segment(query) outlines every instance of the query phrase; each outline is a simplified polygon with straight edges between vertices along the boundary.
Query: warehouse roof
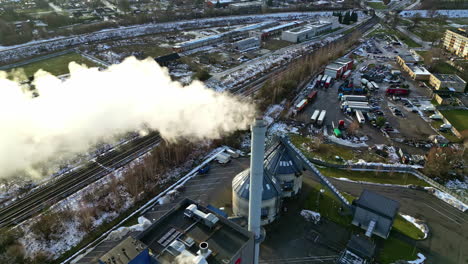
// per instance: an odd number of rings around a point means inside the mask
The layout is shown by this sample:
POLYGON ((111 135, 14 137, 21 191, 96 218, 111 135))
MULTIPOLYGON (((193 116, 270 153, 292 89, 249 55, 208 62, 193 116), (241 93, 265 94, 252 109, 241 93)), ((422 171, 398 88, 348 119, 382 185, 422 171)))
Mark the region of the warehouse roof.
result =
POLYGON ((136 257, 143 251, 148 247, 146 245, 130 236, 124 240, 101 257, 98 259, 102 262, 107 264, 116 263, 128 263, 136 257))
POLYGON ((326 67, 326 69, 339 70, 343 68, 344 66, 343 64, 335 63, 330 63, 332 64, 328 64, 326 67))
POLYGON ((417 58, 411 54, 401 54, 397 57, 399 57, 406 63, 414 63, 419 62, 419 58, 417 58))
POLYGON ((415 65, 409 65, 407 64, 409 67, 415 74, 420 75, 430 75, 431 73, 425 68, 421 66, 415 65))
POLYGON ((278 30, 291 26, 297 25, 301 23, 302 22, 296 21, 292 22, 289 23, 283 24, 273 27, 262 30, 262 33, 267 33, 278 30))
POLYGON ((459 75, 453 74, 439 74, 437 73, 432 75, 439 80, 439 81, 449 83, 457 83, 466 84, 466 81, 465 81, 458 76, 459 75))
POLYGON ((138 235, 138 239, 147 245, 160 263, 174 263, 175 257, 168 246, 175 241, 184 246, 186 250, 195 255, 199 248, 198 246, 200 242, 208 242, 208 247, 212 252, 211 256, 206 259, 209 264, 221 264, 228 260, 230 264, 233 258, 246 244, 252 237, 251 233, 221 216, 189 199, 185 199, 177 205, 173 207, 169 212, 138 235), (192 204, 196 205, 198 209, 204 213, 208 213, 215 214, 219 219, 215 226, 211 228, 205 225, 202 221, 188 217, 184 213, 186 208, 192 204))
POLYGON ((376 193, 368 190, 364 189, 359 198, 352 202, 357 206, 369 210, 379 215, 393 219, 395 216, 400 206, 398 202, 376 193))
POLYGON ((364 236, 360 235, 353 235, 349 241, 347 245, 347 250, 348 250, 360 257, 366 259, 370 259, 374 256, 375 250, 375 245, 371 240, 364 236))

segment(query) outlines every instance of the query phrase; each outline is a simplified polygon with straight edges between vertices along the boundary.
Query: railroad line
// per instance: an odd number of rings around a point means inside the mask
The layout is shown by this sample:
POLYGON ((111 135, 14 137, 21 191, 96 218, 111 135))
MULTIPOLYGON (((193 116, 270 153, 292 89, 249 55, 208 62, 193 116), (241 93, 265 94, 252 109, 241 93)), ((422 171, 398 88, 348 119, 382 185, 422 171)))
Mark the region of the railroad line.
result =
POLYGON ((18 224, 47 208, 57 202, 80 190, 90 184, 102 178, 110 173, 109 169, 114 170, 118 169, 151 150, 160 142, 161 138, 156 132, 152 134, 136 139, 125 145, 112 150, 107 153, 92 160, 82 167, 78 169, 65 174, 37 188, 29 193, 6 206, 0 209, 0 228, 18 224))

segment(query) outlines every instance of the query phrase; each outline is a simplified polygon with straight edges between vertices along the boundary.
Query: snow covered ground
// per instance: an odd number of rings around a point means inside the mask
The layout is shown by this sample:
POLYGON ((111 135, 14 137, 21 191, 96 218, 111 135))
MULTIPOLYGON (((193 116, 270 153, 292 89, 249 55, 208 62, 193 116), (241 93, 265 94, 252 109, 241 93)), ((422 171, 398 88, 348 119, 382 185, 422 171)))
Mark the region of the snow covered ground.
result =
MULTIPOLYGON (((270 20, 284 21, 297 20, 308 20, 318 17, 332 17, 332 12, 326 11, 321 12, 297 12, 238 16, 220 17, 180 21, 164 23, 152 23, 132 26, 107 29, 87 34, 78 35, 70 37, 57 37, 52 39, 33 41, 23 44, 7 47, 0 47, 0 62, 6 62, 20 59, 25 57, 36 56, 45 52, 52 52, 60 49, 64 49, 81 44, 120 38, 129 38, 146 35, 177 31, 182 31, 197 28, 208 28, 233 25, 236 24, 244 24, 255 23, 270 20)), ((363 12, 358 12, 358 16, 363 16, 363 12)))
POLYGON ((426 187, 425 189, 428 190, 434 195, 438 198, 447 203, 464 212, 467 210, 468 210, 468 206, 451 195, 434 188, 430 187, 426 187))
MULTIPOLYGON (((434 16, 446 16, 450 18, 461 18, 468 17, 468 10, 466 9, 462 9, 458 10, 436 10, 434 14, 434 16)), ((407 10, 400 12, 400 16, 407 18, 412 17, 418 14, 422 17, 429 17, 431 14, 431 10, 407 10)))
POLYGON ((457 179, 449 181, 445 184, 446 187, 456 192, 461 195, 468 195, 468 176, 464 176, 464 181, 461 181, 457 179))

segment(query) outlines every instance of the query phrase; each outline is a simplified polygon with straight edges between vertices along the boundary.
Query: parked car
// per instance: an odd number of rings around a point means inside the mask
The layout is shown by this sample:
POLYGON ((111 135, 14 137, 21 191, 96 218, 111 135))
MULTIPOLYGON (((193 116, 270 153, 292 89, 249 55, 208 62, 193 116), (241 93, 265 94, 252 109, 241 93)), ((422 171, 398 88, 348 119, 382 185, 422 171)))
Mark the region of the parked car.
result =
POLYGON ((443 119, 442 115, 438 114, 434 114, 428 117, 431 119, 434 120, 442 120, 443 119))

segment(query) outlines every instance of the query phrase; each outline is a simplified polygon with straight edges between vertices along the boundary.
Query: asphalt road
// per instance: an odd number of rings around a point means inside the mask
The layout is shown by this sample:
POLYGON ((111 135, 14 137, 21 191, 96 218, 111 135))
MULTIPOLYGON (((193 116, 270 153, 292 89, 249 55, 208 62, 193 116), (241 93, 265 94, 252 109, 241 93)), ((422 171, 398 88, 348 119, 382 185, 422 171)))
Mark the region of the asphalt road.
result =
POLYGON ((363 189, 368 189, 400 202, 400 213, 407 214, 425 221, 429 228, 430 232, 428 238, 422 241, 415 242, 415 245, 422 250, 424 255, 428 257, 427 263, 462 264, 468 263, 468 218, 467 213, 463 213, 432 195, 423 191, 404 188, 363 184, 354 183, 341 181, 332 179, 333 184, 340 190, 355 196, 359 196, 363 189))

